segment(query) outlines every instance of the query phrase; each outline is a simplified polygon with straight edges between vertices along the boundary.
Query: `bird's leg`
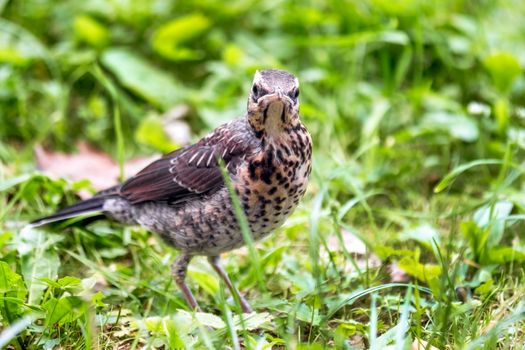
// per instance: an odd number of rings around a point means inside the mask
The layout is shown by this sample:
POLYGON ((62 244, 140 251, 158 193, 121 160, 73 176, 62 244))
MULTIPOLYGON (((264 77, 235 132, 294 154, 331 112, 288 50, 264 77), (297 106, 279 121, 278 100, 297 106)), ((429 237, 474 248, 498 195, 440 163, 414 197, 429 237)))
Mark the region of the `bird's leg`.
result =
POLYGON ((197 303, 195 298, 192 293, 185 281, 186 274, 188 265, 192 257, 192 256, 182 251, 175 259, 171 266, 172 270, 172 275, 175 282, 183 293, 186 300, 191 309, 200 312, 201 310, 197 303))
POLYGON ((251 313, 252 309, 248 303, 242 295, 238 291, 232 283, 227 273, 222 266, 220 262, 219 256, 208 256, 208 260, 211 265, 217 273, 223 280, 226 284, 230 291, 233 295, 238 297, 239 299, 242 310, 245 313, 251 313))

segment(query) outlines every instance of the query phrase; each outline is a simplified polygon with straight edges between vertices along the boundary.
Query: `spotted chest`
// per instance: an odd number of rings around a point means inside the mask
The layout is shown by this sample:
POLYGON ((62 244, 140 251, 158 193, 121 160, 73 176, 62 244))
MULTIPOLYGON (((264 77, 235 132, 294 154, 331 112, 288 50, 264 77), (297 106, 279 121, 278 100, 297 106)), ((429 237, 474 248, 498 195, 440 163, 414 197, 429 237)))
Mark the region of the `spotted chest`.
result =
POLYGON ((306 191, 308 180, 311 170, 311 163, 312 147, 310 135, 302 124, 298 124, 286 130, 278 140, 261 140, 264 149, 255 156, 247 159, 245 163, 237 172, 237 177, 234 181, 236 192, 239 197, 255 239, 261 238, 282 224, 297 206, 306 191))

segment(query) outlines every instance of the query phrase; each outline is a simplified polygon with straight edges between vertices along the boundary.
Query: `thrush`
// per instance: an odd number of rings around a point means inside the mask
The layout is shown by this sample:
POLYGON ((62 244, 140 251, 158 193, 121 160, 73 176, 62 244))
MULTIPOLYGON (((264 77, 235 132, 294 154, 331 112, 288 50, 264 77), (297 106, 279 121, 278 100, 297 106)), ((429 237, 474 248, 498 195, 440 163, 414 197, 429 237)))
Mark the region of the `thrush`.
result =
POLYGON ((92 198, 78 202, 51 215, 32 222, 33 227, 86 214, 103 213, 109 217, 124 224, 141 226, 160 235, 167 243, 180 251, 172 265, 172 275, 190 307, 195 310, 200 310, 195 298, 185 281, 187 268, 192 257, 199 255, 207 256, 210 263, 229 289, 240 301, 243 312, 252 312, 250 305, 233 285, 219 261, 220 254, 242 246, 244 242, 241 229, 235 214, 230 194, 221 171, 222 166, 231 180, 236 195, 239 199, 254 240, 261 239, 280 226, 296 207, 306 190, 311 168, 312 143, 309 133, 299 118, 299 82, 295 76, 284 70, 271 70, 256 71, 250 92, 245 115, 219 127, 196 143, 174 151, 160 158, 123 183, 95 194, 92 198))

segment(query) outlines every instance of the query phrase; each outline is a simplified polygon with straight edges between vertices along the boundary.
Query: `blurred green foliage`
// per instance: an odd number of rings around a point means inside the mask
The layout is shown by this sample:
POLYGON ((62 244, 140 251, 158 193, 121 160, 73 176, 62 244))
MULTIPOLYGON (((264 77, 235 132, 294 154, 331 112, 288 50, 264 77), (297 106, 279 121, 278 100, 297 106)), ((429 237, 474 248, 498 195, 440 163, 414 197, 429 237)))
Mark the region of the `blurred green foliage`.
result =
MULTIPOLYGON (((328 121, 334 127, 324 132, 334 134, 345 152, 364 145, 357 132, 348 135, 348 124, 356 131, 367 122, 374 104, 385 96, 389 101, 379 129, 383 135, 394 135, 410 126, 422 129, 434 129, 435 118, 426 119, 424 115, 447 112, 450 118, 462 120, 467 118, 489 131, 496 127, 503 133, 514 110, 499 98, 519 104, 523 93, 520 61, 524 48, 521 40, 515 42, 507 33, 520 19, 513 7, 523 7, 520 3, 489 1, 443 1, 433 4, 423 1, 310 2, 276 1, 235 1, 227 5, 219 1, 178 2, 176 1, 111 1, 6 1, 2 8, 0 60, 2 139, 26 142, 53 142, 54 146, 66 149, 76 138, 84 138, 111 150, 112 125, 108 113, 111 104, 117 103, 121 106, 127 139, 126 149, 133 148, 133 131, 149 111, 164 112, 176 104, 185 103, 192 105, 191 123, 196 127, 215 126, 242 113, 247 88, 255 69, 269 67, 287 68, 299 75, 304 86, 303 113, 314 131, 328 121), (498 104, 497 125, 466 113, 468 104, 474 101, 489 105, 498 104), (118 101, 112 101, 94 70, 99 65, 118 91, 118 101), (517 20, 499 21, 507 15, 517 20)), ((439 118, 439 124, 450 124, 448 119, 439 118)))
POLYGON ((0 309, 2 327, 24 319, 24 333, 10 344, 21 349, 25 343, 50 348, 63 344, 90 348, 95 333, 100 347, 115 348, 115 344, 178 347, 235 346, 235 319, 212 272, 201 264, 189 271, 200 299, 208 300, 209 312, 222 315, 220 321, 207 313, 196 322, 185 311, 181 296, 175 294, 168 267, 173 252, 151 243, 145 231, 104 223, 68 229, 65 235, 20 230, 21 223, 70 201, 86 184, 54 180, 35 171, 33 148, 36 144, 73 153, 77 140, 87 140, 116 158, 155 151, 166 152, 179 145, 170 139, 162 126, 173 107, 187 105, 190 112, 183 116, 197 138, 215 126, 242 115, 254 70, 264 68, 285 68, 298 76, 301 83, 301 114, 314 139, 314 172, 307 200, 280 232, 258 246, 269 291, 257 290, 257 276, 244 252, 229 256, 228 269, 262 312, 241 328, 246 348, 281 346, 300 349, 396 346, 403 349, 413 339, 422 339, 439 348, 518 348, 524 343, 523 270, 525 260, 523 159, 525 146, 525 2, 517 0, 424 0, 308 1, 282 0, 184 1, 94 0, 80 1, 0 0, 0 293, 5 303, 0 309), (387 271, 393 262, 413 281, 431 289, 400 290, 387 271), (353 236, 366 245, 366 267, 346 243, 353 236), (196 331, 202 324, 221 329, 208 337, 196 331), (368 266, 368 254, 372 252, 382 261, 379 267, 368 266), (467 297, 458 296, 460 290, 469 290, 467 297))

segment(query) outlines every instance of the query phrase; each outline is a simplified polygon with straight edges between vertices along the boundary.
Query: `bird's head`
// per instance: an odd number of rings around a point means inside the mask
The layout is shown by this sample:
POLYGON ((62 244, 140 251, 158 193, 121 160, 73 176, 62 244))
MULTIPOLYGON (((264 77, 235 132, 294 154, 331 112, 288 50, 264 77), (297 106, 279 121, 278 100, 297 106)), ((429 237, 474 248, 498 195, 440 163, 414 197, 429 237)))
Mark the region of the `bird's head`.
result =
POLYGON ((285 128, 291 126, 298 121, 299 115, 299 83, 297 78, 284 70, 270 70, 256 71, 254 78, 248 101, 248 120, 257 135, 267 135, 271 137, 279 136, 285 128))

